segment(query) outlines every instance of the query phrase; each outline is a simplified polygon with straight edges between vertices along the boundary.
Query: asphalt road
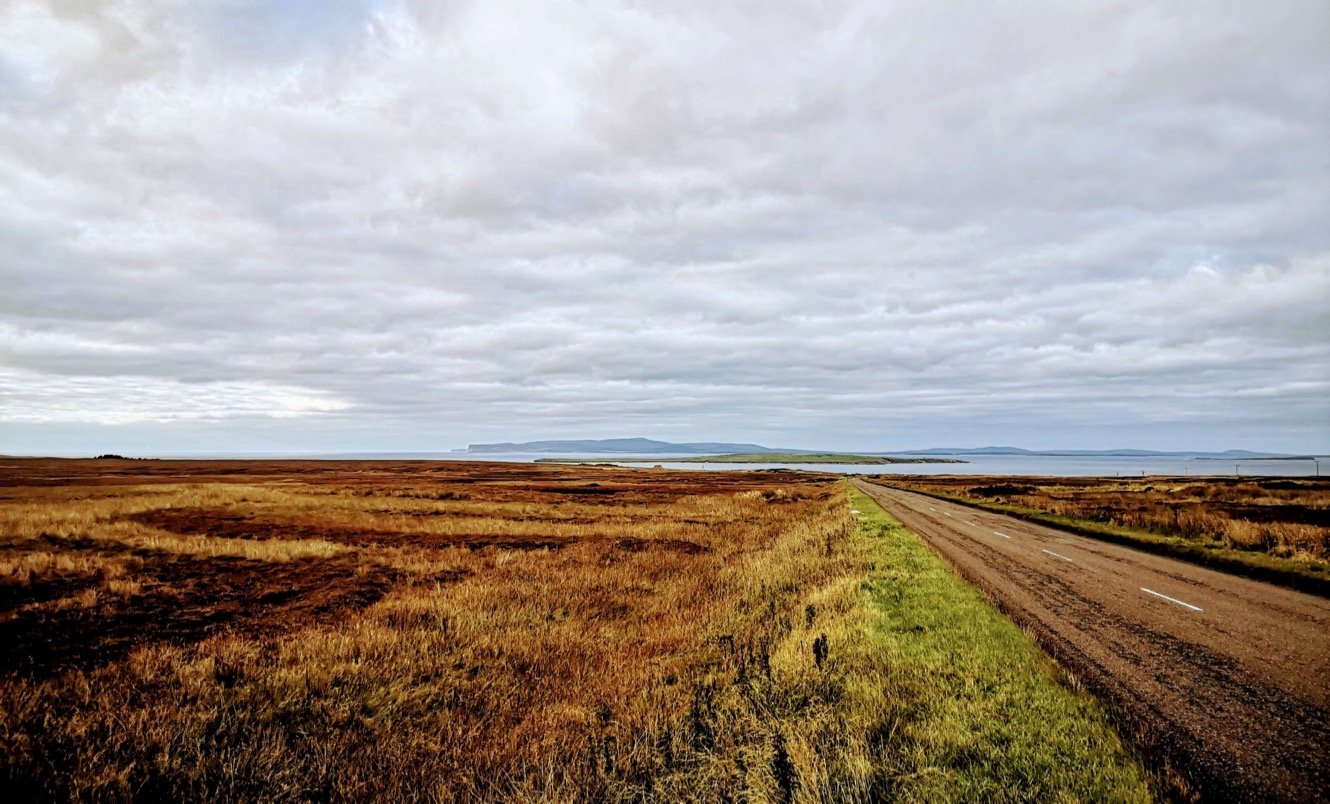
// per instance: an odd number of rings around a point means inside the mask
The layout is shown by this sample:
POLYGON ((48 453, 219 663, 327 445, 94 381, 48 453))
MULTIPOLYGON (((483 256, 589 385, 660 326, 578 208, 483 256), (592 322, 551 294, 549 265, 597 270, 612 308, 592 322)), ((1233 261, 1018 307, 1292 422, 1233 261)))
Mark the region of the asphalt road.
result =
POLYGON ((965 577, 985 590, 1010 617, 1032 634, 1083 685, 1104 699, 1153 759, 1180 772, 1205 800, 1272 801, 1330 801, 1330 600, 948 502, 855 480, 855 484, 934 548, 965 577))

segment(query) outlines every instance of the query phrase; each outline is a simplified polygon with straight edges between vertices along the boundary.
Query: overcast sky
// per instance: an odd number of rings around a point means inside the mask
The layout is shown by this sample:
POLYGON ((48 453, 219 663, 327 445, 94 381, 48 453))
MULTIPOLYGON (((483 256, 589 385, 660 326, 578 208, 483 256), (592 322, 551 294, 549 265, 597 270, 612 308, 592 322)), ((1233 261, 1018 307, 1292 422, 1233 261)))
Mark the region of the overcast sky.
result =
POLYGON ((1330 451, 1330 6, 1324 0, 1245 2, 669 2, 629 3, 226 0, 34 3, 0 3, 0 453, 438 450, 489 440, 640 435, 675 440, 746 440, 781 446, 871 449, 985 445, 1330 451))

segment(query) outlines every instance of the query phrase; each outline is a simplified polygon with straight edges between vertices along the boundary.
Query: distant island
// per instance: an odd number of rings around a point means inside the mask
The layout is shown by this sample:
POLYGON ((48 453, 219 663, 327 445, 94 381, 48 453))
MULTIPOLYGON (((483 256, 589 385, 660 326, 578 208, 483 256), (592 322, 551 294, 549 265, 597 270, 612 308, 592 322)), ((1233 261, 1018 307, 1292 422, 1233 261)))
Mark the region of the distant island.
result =
POLYGON ((640 437, 625 438, 545 440, 522 442, 478 443, 453 452, 460 454, 528 455, 545 454, 579 458, 600 455, 655 456, 706 456, 705 463, 879 463, 964 463, 967 457, 994 457, 1177 458, 1226 460, 1291 459, 1304 457, 1235 449, 1224 451, 1167 451, 1123 448, 1098 450, 1070 449, 1033 450, 1010 446, 989 446, 973 448, 939 448, 864 452, 848 454, 863 460, 847 461, 838 459, 844 454, 817 450, 768 447, 760 444, 723 442, 670 442, 640 437), (754 456, 765 456, 760 460, 749 460, 754 456))
POLYGON ((774 453, 783 451, 755 444, 715 442, 697 442, 675 443, 643 438, 616 438, 610 439, 556 440, 470 444, 466 451, 475 454, 510 454, 533 453, 579 454, 690 454, 699 455, 729 453, 774 453))
MULTIPOLYGON (((672 459, 676 463, 737 463, 760 464, 841 464, 864 465, 909 464, 951 464, 968 463, 964 460, 953 458, 927 457, 913 456, 909 457, 807 452, 763 452, 692 456, 672 459)), ((569 458, 537 458, 537 463, 587 463, 597 459, 569 458)), ((660 463, 660 458, 619 458, 616 463, 660 463)))

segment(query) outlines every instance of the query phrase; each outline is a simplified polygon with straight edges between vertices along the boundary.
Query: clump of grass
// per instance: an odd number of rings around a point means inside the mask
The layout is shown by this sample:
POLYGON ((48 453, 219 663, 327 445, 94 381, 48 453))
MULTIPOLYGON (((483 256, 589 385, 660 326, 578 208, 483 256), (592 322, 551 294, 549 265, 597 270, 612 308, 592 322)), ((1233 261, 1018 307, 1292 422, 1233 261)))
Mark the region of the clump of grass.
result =
POLYGON ((28 551, 15 552, 0 559, 0 589, 8 586, 25 587, 45 581, 66 579, 101 578, 111 581, 122 578, 130 569, 130 565, 136 562, 131 558, 109 558, 105 556, 74 553, 56 552, 49 550, 36 549, 28 551))

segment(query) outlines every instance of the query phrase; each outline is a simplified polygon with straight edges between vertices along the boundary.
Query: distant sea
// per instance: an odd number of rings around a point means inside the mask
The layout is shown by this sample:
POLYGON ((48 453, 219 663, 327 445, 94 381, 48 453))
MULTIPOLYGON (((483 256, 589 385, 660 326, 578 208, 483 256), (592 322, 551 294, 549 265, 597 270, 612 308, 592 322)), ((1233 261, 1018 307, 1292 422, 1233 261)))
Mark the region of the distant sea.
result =
POLYGON ((666 468, 703 471, 785 469, 850 474, 990 475, 1122 477, 1149 475, 1184 476, 1224 476, 1311 477, 1323 473, 1330 477, 1330 456, 1320 456, 1319 460, 1275 460, 1190 458, 1179 456, 1076 456, 998 455, 957 456, 968 463, 861 465, 857 464, 689 463, 681 461, 679 454, 602 454, 592 455, 537 453, 501 453, 429 452, 409 453, 368 452, 317 455, 303 454, 184 454, 160 457, 206 459, 439 460, 530 463, 542 458, 557 458, 641 468, 659 465, 666 468), (651 462, 624 462, 626 458, 647 459, 651 462))
MULTIPOLYGON (((667 468, 713 471, 785 468, 837 473, 890 474, 1075 476, 1120 477, 1150 475, 1186 476, 1267 476, 1308 477, 1318 475, 1318 465, 1314 460, 1223 460, 1180 457, 995 455, 958 456, 968 463, 863 465, 849 464, 776 464, 694 463, 680 462, 678 454, 629 456, 612 455, 490 454, 449 453, 428 457, 461 460, 532 462, 539 458, 579 458, 590 462, 615 464, 641 468, 657 464, 636 462, 626 463, 616 460, 625 457, 657 459, 660 466, 667 468)), ((1322 457, 1319 468, 1330 477, 1330 457, 1322 457)))

